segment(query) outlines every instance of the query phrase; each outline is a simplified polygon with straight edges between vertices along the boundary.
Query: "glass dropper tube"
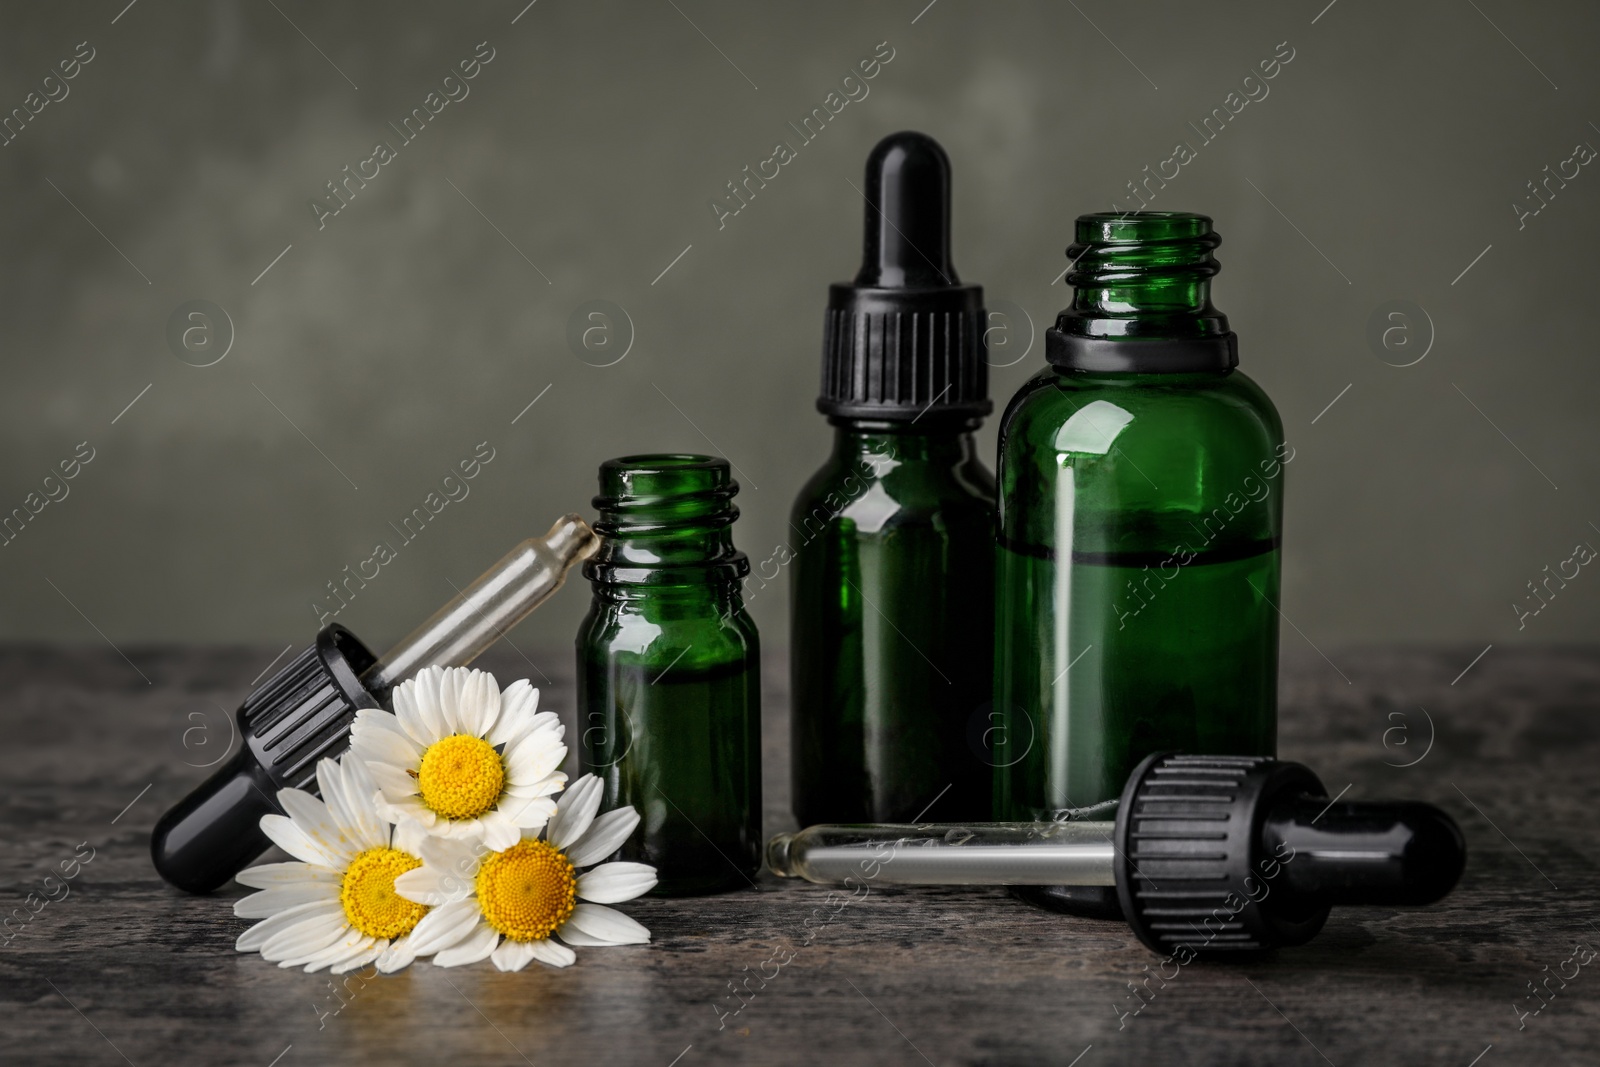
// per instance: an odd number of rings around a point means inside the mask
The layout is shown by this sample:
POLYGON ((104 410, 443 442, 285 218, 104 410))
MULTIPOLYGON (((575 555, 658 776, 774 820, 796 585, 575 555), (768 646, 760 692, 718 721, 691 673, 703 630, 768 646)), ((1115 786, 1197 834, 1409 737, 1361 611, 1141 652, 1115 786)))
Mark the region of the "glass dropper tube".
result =
POLYGON ((1028 885, 1115 886, 1114 822, 1084 820, 1080 821, 941 824, 819 825, 773 837, 767 847, 767 865, 776 875, 835 885, 852 877, 880 884, 1028 885))
POLYGON ((361 675, 361 684, 382 701, 392 687, 425 666, 465 666, 562 587, 570 567, 593 554, 600 544, 598 535, 575 513, 559 518, 543 537, 524 540, 393 647, 361 675))

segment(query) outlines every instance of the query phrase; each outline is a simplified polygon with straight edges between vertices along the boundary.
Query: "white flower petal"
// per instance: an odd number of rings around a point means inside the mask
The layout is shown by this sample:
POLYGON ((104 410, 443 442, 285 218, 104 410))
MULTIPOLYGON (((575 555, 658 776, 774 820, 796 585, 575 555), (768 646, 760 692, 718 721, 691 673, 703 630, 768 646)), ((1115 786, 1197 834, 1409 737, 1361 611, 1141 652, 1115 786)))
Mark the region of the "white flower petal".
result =
POLYGON ((538 829, 544 826, 556 809, 556 802, 547 798, 523 798, 509 797, 502 800, 500 810, 513 825, 521 829, 538 829))
POLYGON ((492 675, 478 669, 446 669, 446 676, 450 683, 443 688, 441 696, 445 705, 447 717, 453 717, 456 732, 482 738, 498 714, 500 691, 492 675))
POLYGON ((481 819, 461 820, 448 820, 441 818, 429 828, 430 836, 465 843, 469 843, 482 838, 484 830, 481 819))
POLYGON ((506 751, 504 758, 507 785, 514 786, 536 784, 557 770, 567 755, 567 748, 554 730, 542 729, 529 734, 506 751))
POLYGON ((565 746, 566 728, 554 712, 539 712, 530 722, 530 726, 522 731, 514 741, 506 742, 506 767, 510 770, 510 761, 519 748, 538 738, 539 744, 552 746, 559 745, 565 746))
POLYGON ((420 766, 421 750, 411 739, 391 730, 378 728, 369 728, 362 730, 359 721, 351 736, 351 752, 359 759, 369 763, 378 762, 403 770, 407 768, 415 770, 420 766))
POLYGON ((494 966, 501 971, 513 972, 522 970, 535 956, 530 942, 522 942, 506 939, 495 950, 491 956, 494 966))
POLYGON ((394 827, 391 842, 391 847, 415 857, 421 858, 422 843, 427 837, 426 829, 417 821, 407 818, 399 821, 394 827))
POLYGON ((516 741, 529 729, 533 729, 540 693, 527 679, 519 679, 504 689, 500 695, 500 709, 496 720, 486 736, 491 745, 498 747, 516 741))
POLYGON ((501 796, 506 797, 526 799, 548 797, 562 791, 567 781, 567 774, 558 771, 531 785, 527 784, 506 786, 501 796))
POLYGON ((260 947, 261 958, 274 962, 288 961, 297 958, 305 958, 337 942, 352 931, 347 918, 340 909, 339 913, 310 917, 272 936, 260 947))
POLYGON ((300 789, 285 789, 278 792, 277 798, 285 813, 305 834, 310 840, 341 861, 330 866, 341 867, 360 850, 342 831, 323 801, 300 789))
POLYGON ((408 934, 392 942, 376 959, 375 964, 380 973, 392 973, 410 965, 415 958, 416 953, 411 949, 411 935, 408 934))
POLYGON ((348 937, 301 960, 286 960, 279 963, 280 967, 298 966, 304 963, 304 970, 309 973, 326 968, 330 968, 346 959, 359 956, 369 950, 377 939, 362 934, 352 928, 348 937))
POLYGON ((320 793, 330 816, 345 838, 361 851, 387 846, 388 841, 388 825, 378 816, 370 796, 376 789, 369 775, 365 773, 360 758, 350 757, 340 761, 324 759, 319 762, 317 772, 320 793))
POLYGON ((411 694, 418 719, 422 723, 430 745, 454 732, 446 721, 440 698, 440 690, 445 681, 443 668, 431 667, 418 672, 414 680, 416 684, 411 694))
POLYGON ((483 842, 490 850, 501 851, 515 845, 521 838, 521 831, 516 822, 505 813, 498 810, 487 812, 481 819, 481 834, 483 842))
POLYGON ((359 826, 353 812, 349 808, 344 791, 344 779, 337 762, 329 757, 317 761, 316 774, 319 795, 329 817, 342 837, 362 849, 375 846, 365 844, 358 836, 359 826))
POLYGON ((395 892, 405 899, 432 906, 442 905, 466 898, 473 890, 473 881, 433 867, 426 866, 405 872, 395 879, 395 892))
POLYGON ((546 711, 527 715, 519 725, 514 737, 505 742, 506 750, 514 748, 517 743, 536 733, 550 735, 556 740, 561 740, 564 736, 564 727, 555 711, 546 711))
POLYGON ((567 858, 577 867, 586 867, 597 863, 614 853, 627 839, 639 822, 639 815, 630 805, 606 813, 596 818, 582 839, 566 850, 567 858))
POLYGON ((579 840, 589 830, 602 800, 603 782, 592 774, 585 774, 575 781, 558 800, 555 812, 549 820, 546 838, 558 848, 564 849, 579 840))
POLYGON ((465 709, 464 690, 473 672, 465 668, 442 668, 436 691, 440 717, 446 736, 468 733, 463 724, 462 713, 465 709))
POLYGON ((339 902, 340 885, 323 882, 306 882, 293 885, 281 885, 250 894, 236 901, 233 909, 236 916, 242 918, 265 918, 299 905, 314 902, 339 902))
POLYGON ((331 974, 342 974, 365 966, 376 961, 388 948, 390 942, 386 939, 376 939, 370 946, 360 952, 334 963, 329 969, 331 974))
POLYGON ((568 947, 550 939, 546 939, 529 943, 531 947, 533 956, 542 962, 555 967, 565 967, 570 965, 576 960, 576 954, 568 947))
POLYGON ((473 732, 475 736, 488 737, 500 715, 501 703, 501 690, 494 676, 487 672, 482 672, 473 732))
POLYGON ((418 707, 417 691, 422 679, 429 673, 427 668, 416 676, 401 683, 392 690, 391 701, 395 716, 403 731, 422 749, 439 739, 432 727, 424 718, 418 707))
POLYGON ((446 967, 460 966, 480 961, 489 957, 495 949, 500 939, 499 933, 487 925, 479 925, 473 933, 449 949, 436 953, 431 961, 435 966, 446 967))
POLYGON ((603 904, 618 903, 641 896, 655 886, 658 880, 655 868, 645 864, 630 862, 612 862, 598 865, 578 877, 576 887, 578 896, 585 900, 603 904))
POLYGON ((322 867, 341 870, 347 866, 349 857, 326 848, 313 840, 289 817, 273 814, 261 816, 259 825, 262 832, 275 844, 296 859, 322 867))
POLYGON ((414 798, 409 798, 398 803, 390 803, 380 798, 375 798, 375 805, 381 817, 392 823, 415 822, 421 826, 425 836, 431 833, 439 818, 414 798))
POLYGON ((451 947, 462 941, 481 923, 476 898, 468 898, 440 906, 425 914, 409 935, 414 956, 426 956, 451 947))
POLYGON ((343 777, 346 805, 354 822, 353 836, 367 848, 386 847, 390 840, 390 821, 383 818, 377 810, 374 798, 379 791, 363 760, 347 756, 339 761, 343 777))
POLYGON ((257 888, 268 888, 276 886, 309 882, 330 883, 337 886, 342 882, 342 872, 326 867, 298 861, 291 861, 258 865, 240 872, 234 878, 240 885, 257 888))
POLYGON ((585 934, 568 922, 561 927, 557 932, 560 938, 568 944, 577 947, 614 947, 613 942, 585 934))
POLYGON ((417 779, 406 773, 404 768, 377 761, 367 761, 366 768, 373 781, 386 799, 392 803, 397 803, 409 797, 417 797, 419 789, 417 779))
POLYGON ((475 671, 465 667, 442 668, 437 690, 441 719, 449 736, 455 734, 468 734, 467 723, 472 717, 467 704, 468 697, 467 688, 475 671))
POLYGON ((410 735, 394 713, 377 708, 363 708, 357 710, 351 729, 352 738, 378 730, 389 731, 420 752, 420 743, 410 735))
POLYGON ((563 926, 563 930, 572 927, 598 940, 611 944, 635 944, 648 943, 650 939, 649 931, 635 920, 620 912, 602 905, 581 903, 576 905, 571 916, 563 926))
POLYGON ((443 872, 455 873, 469 882, 475 877, 481 863, 489 854, 489 850, 476 840, 456 840, 431 834, 422 841, 420 850, 417 854, 426 864, 443 872))
POLYGON ((288 909, 258 923, 240 935, 236 941, 236 950, 243 952, 256 951, 273 936, 303 921, 330 915, 343 916, 342 907, 336 902, 331 904, 314 902, 288 909))

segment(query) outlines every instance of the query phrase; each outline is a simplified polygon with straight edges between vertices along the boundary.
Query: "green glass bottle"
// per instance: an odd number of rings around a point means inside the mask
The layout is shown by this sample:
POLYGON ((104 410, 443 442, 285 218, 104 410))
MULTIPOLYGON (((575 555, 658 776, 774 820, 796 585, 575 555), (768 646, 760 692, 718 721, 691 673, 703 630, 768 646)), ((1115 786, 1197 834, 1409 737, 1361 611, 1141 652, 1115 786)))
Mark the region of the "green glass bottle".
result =
MULTIPOLYGON (((1209 299, 1218 239, 1208 217, 1189 213, 1135 213, 1082 215, 1069 253, 1074 300, 1047 335, 1048 365, 1018 390, 1003 418, 1000 432, 995 712, 996 818, 1012 820, 1107 816, 1133 766, 1152 751, 1274 755, 1283 466, 1293 458, 1274 407, 1259 387, 1236 368, 1237 339, 1209 299)), ((1086 914, 1117 914, 1116 896, 1094 888, 1049 887, 1024 893, 1040 903, 1086 914)))
POLYGON ((583 570, 593 585, 593 604, 576 637, 581 765, 604 781, 603 811, 630 804, 642 815, 638 829, 622 849, 623 856, 658 868, 657 895, 688 897, 751 885, 760 864, 761 816, 759 638, 741 599, 741 580, 750 567, 730 536, 739 510, 730 502, 738 490, 725 459, 695 455, 635 455, 607 461, 600 469, 600 495, 595 498, 601 547, 583 570))
POLYGON ((797 497, 790 520, 796 546, 791 566, 792 809, 800 824, 989 818, 992 785, 986 751, 969 743, 975 716, 981 738, 992 684, 994 482, 976 455, 973 433, 988 410, 981 288, 959 283, 949 256, 950 164, 937 142, 919 133, 901 132, 882 140, 867 159, 864 258, 855 282, 831 287, 824 347, 823 390, 817 405, 835 428, 832 455, 797 497))

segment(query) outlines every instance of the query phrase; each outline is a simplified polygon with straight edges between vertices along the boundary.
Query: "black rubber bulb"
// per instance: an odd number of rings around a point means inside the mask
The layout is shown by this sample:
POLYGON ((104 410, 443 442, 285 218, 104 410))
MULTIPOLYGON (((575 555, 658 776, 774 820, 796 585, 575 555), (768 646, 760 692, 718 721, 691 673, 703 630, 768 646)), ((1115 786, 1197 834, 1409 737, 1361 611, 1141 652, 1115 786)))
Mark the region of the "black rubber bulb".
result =
POLYGON ((942 147, 930 137, 912 130, 884 137, 869 155, 866 166, 866 209, 862 267, 853 284, 858 287, 900 289, 936 288, 960 285, 950 258, 951 164, 942 147))
POLYGON ((1295 860, 1283 867, 1284 886, 1306 901, 1336 905, 1424 905, 1442 898, 1454 887, 1465 866, 1465 842, 1457 825, 1446 813, 1429 804, 1405 801, 1347 802, 1329 803, 1325 798, 1303 796, 1278 803, 1268 814, 1261 829, 1264 854, 1295 855, 1295 860))

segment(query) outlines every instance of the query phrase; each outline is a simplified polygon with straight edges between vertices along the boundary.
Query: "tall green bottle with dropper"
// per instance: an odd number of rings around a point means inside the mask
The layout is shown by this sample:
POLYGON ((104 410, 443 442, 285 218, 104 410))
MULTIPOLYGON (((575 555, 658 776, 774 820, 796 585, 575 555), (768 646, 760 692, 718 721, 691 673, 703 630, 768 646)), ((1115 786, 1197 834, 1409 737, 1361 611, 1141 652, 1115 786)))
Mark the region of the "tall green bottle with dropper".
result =
MULTIPOLYGON (((1283 466, 1293 458, 1271 400, 1236 367, 1238 341, 1209 299, 1218 239, 1209 218, 1191 213, 1136 213, 1082 215, 1069 254, 1074 300, 1047 335, 1048 365, 1020 388, 1003 417, 1000 434, 996 654, 996 818, 1006 819, 1108 818, 1128 773, 1153 750, 1274 755, 1283 466)), ((1115 895, 1090 887, 1045 887, 1026 891, 1037 902, 1087 914, 1116 914, 1115 895)))
POLYGON ((950 257, 951 174, 949 160, 935 140, 916 132, 901 132, 881 140, 866 161, 864 256, 854 282, 831 286, 824 343, 823 392, 816 405, 834 427, 833 453, 800 493, 793 510, 791 665, 793 804, 799 823, 939 819, 988 819, 992 773, 982 748, 968 741, 983 734, 991 687, 993 479, 977 457, 973 433, 990 410, 984 357, 982 290, 959 282, 950 257))

